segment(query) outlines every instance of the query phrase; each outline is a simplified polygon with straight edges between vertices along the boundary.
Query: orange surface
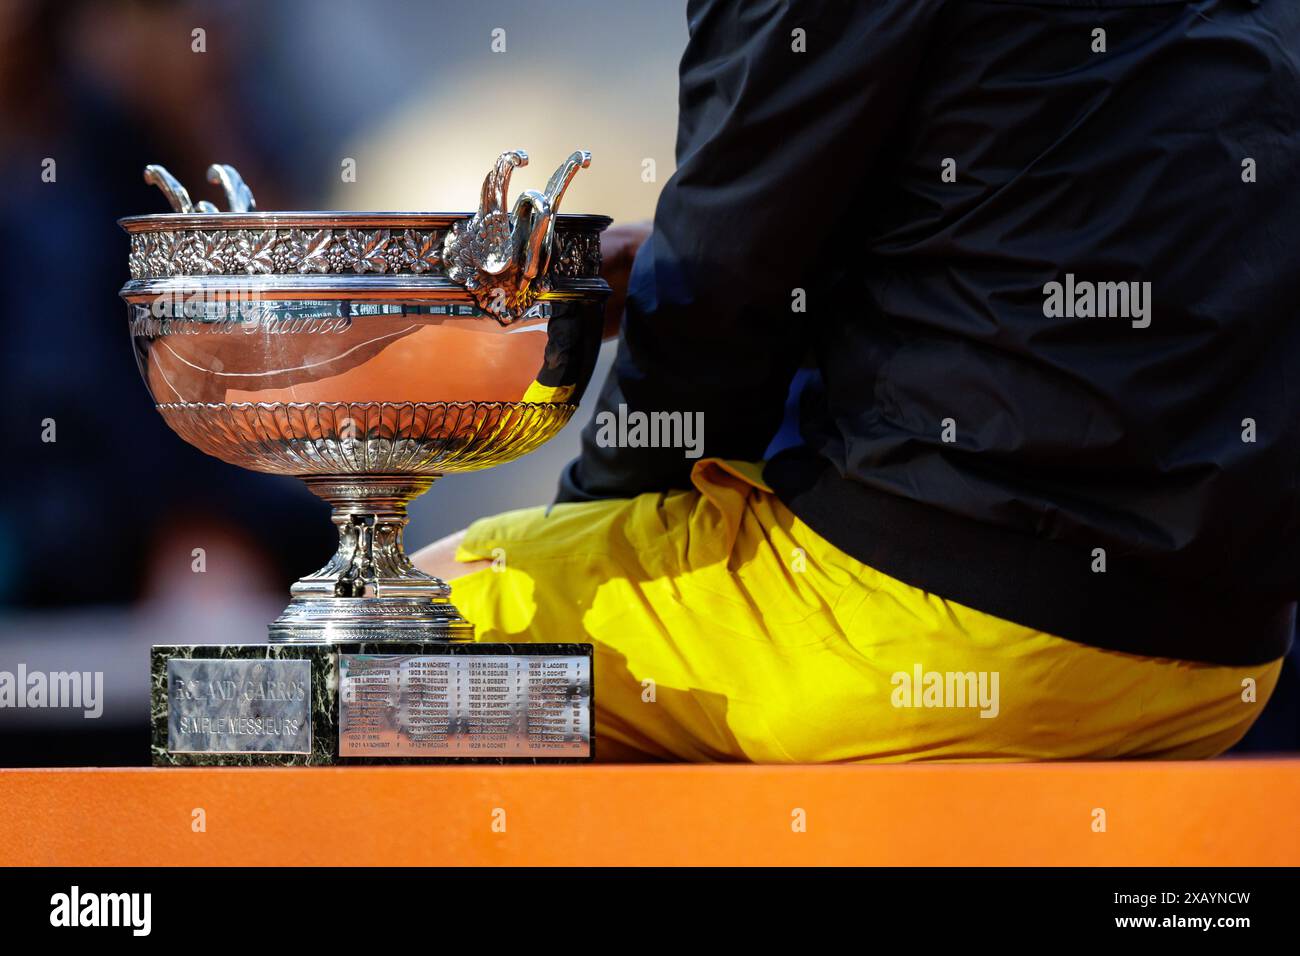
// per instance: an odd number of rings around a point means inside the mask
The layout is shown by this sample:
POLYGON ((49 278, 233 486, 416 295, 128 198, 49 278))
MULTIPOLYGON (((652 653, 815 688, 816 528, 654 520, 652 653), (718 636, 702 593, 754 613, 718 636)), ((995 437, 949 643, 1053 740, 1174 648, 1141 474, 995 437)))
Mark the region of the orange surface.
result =
POLYGON ((1300 760, 1222 760, 1204 763, 774 767, 724 766, 607 766, 48 770, 0 770, 0 862, 9 865, 782 865, 1300 865, 1300 760), (1106 810, 1106 832, 1093 832, 1094 808, 1106 810), (206 813, 206 833, 191 829, 195 807, 206 813), (796 807, 806 812, 807 832, 791 829, 796 807), (504 810, 505 833, 492 829, 496 810, 504 810))

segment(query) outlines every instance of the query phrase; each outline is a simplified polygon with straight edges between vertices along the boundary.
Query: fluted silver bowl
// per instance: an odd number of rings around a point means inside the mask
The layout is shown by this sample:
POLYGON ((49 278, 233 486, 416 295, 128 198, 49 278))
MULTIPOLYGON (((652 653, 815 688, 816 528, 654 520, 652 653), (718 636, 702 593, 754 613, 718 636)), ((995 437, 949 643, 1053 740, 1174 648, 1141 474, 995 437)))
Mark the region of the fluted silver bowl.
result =
POLYGON ((130 279, 123 289, 137 364, 160 413, 178 435, 206 453, 251 470, 301 477, 333 507, 340 549, 324 568, 293 585, 290 608, 270 627, 273 641, 467 639, 473 630, 450 604, 446 584, 413 569, 402 547, 407 502, 443 473, 475 470, 512 460, 545 442, 569 421, 589 379, 600 344, 602 308, 610 288, 600 279, 600 238, 608 217, 557 215, 567 185, 591 157, 578 150, 559 167, 544 190, 527 190, 507 209, 510 172, 528 161, 522 150, 504 152, 486 178, 476 213, 260 212, 233 168, 213 165, 208 178, 225 190, 229 212, 191 202, 187 191, 161 167, 148 167, 146 179, 162 187, 174 211, 119 220, 130 237, 130 279))

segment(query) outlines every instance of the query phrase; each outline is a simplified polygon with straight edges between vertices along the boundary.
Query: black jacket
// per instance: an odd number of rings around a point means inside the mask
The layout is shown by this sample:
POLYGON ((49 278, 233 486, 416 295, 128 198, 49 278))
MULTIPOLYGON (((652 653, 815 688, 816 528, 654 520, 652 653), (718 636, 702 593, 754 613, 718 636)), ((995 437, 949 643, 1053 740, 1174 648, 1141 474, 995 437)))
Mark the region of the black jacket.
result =
MULTIPOLYGON (((865 563, 945 598, 1076 641, 1148 655, 1233 664, 1262 663, 1285 653, 1300 592, 1300 249, 1300 4, 1293 0, 886 0, 769 2, 691 2, 689 43, 681 64, 678 168, 660 196, 653 235, 636 260, 616 365, 599 398, 600 409, 703 411, 705 455, 758 460, 779 423, 792 372, 811 354, 821 384, 803 397, 802 446, 769 460, 764 474, 782 500, 819 534, 865 563)), ((678 448, 601 447, 593 425, 561 484, 560 501, 687 488, 692 461, 678 448)))

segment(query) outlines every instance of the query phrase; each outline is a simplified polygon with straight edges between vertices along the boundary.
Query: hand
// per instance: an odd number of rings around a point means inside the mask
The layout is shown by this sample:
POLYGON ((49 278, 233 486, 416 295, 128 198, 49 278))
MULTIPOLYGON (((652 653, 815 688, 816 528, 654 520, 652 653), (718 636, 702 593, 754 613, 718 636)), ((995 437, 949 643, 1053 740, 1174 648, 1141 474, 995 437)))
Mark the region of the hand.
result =
POLYGON ((625 306, 629 277, 635 254, 652 232, 652 224, 649 220, 635 223, 611 225, 601 236, 602 269, 600 274, 609 284, 613 291, 606 303, 602 339, 609 339, 617 336, 625 306))

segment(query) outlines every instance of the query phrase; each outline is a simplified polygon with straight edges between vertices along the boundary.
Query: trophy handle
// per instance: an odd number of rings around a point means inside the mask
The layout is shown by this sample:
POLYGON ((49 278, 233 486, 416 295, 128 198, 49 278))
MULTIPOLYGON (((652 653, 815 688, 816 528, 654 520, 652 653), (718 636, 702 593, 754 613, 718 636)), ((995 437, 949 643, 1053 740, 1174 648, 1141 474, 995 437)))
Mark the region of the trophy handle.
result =
POLYGON ((212 164, 207 171, 207 179, 209 183, 221 186, 226 196, 228 211, 236 213, 246 213, 256 209, 256 203, 252 192, 234 167, 227 164, 212 164))
POLYGON ((194 212, 195 207, 187 190, 165 167, 155 164, 145 166, 144 175, 144 180, 147 184, 157 186, 166 197, 173 212, 186 214, 194 212))
POLYGON ((515 168, 528 164, 527 152, 519 149, 502 152, 483 183, 478 211, 469 219, 456 223, 445 238, 443 256, 449 278, 463 285, 482 309, 506 325, 520 318, 546 289, 544 278, 554 242, 554 224, 561 199, 578 170, 590 166, 591 154, 585 150, 575 150, 551 176, 544 191, 527 190, 518 197, 511 212, 507 213, 509 177, 515 168))
MULTIPOLYGON (((217 206, 206 200, 194 204, 187 190, 164 166, 151 164, 144 169, 144 181, 159 188, 166 197, 173 212, 185 214, 195 213, 208 214, 219 212, 217 206)), ((255 202, 251 191, 233 166, 214 163, 207 171, 208 182, 223 186, 230 212, 245 213, 255 209, 255 202)))

